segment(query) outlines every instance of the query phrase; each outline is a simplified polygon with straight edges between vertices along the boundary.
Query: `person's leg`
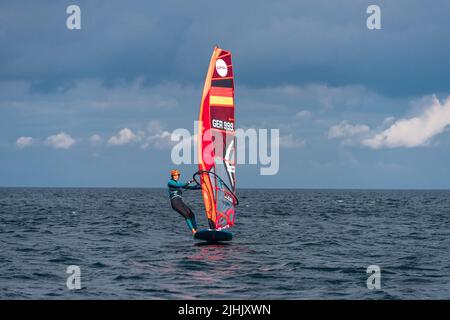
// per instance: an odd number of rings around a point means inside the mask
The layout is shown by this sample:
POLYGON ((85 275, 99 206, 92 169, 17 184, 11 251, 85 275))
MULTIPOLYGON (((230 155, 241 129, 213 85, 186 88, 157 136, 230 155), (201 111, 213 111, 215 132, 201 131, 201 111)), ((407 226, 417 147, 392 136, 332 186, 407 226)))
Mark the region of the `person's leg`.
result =
POLYGON ((191 220, 193 215, 192 211, 186 206, 180 197, 174 197, 176 198, 171 199, 171 204, 172 208, 185 218, 186 223, 191 231, 192 231, 194 234, 197 228, 194 216, 194 221, 191 220))
POLYGON ((186 210, 183 202, 181 198, 180 197, 176 197, 172 199, 171 200, 171 204, 172 208, 176 211, 186 219, 189 218, 189 212, 187 211, 186 210))
POLYGON ((191 222, 194 229, 197 230, 197 225, 195 215, 191 208, 183 202, 184 210, 184 211, 188 213, 189 218, 188 218, 191 222))
POLYGON ((194 227, 194 224, 191 218, 186 218, 185 221, 192 233, 195 233, 197 229, 198 228, 194 227))
POLYGON ((190 219, 192 223, 195 230, 197 230, 198 226, 197 228, 197 224, 195 216, 193 212, 191 210, 191 215, 190 219))

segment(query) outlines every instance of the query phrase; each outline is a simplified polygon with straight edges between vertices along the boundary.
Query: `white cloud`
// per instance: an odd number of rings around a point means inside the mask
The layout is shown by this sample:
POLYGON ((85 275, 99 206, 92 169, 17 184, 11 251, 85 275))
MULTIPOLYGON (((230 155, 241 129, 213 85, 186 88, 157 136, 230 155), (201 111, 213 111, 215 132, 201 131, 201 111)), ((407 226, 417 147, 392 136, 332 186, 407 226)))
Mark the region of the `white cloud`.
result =
POLYGON ((391 116, 389 117, 388 117, 384 119, 382 124, 386 126, 389 125, 391 125, 395 120, 395 118, 391 116))
POLYGON ((147 131, 151 133, 158 133, 163 131, 163 126, 160 122, 155 120, 151 120, 148 124, 147 127, 147 131))
MULTIPOLYGON (((119 146, 128 144, 133 143, 140 143, 140 147, 143 149, 148 149, 150 148, 161 149, 173 147, 174 143, 171 139, 172 133, 166 130, 164 130, 162 125, 157 121, 150 121, 146 129, 135 132, 128 128, 124 128, 120 130, 117 134, 110 137, 107 143, 114 146, 119 146)), ((103 139, 100 135, 96 134, 90 137, 90 141, 92 145, 97 145, 103 142, 103 139)))
POLYGON ((103 142, 103 138, 98 134, 96 134, 92 135, 89 139, 90 143, 95 146, 96 145, 101 144, 103 142))
POLYGON ((369 138, 363 139, 362 144, 373 149, 405 147, 415 147, 427 145, 433 137, 445 131, 445 129, 450 123, 450 97, 442 104, 434 95, 428 106, 417 116, 410 118, 406 118, 395 121, 389 128, 369 138))
POLYGON ((280 147, 285 148, 301 148, 305 146, 305 140, 300 139, 296 138, 291 134, 289 134, 280 137, 280 147))
POLYGON ((36 140, 31 137, 19 137, 16 142, 16 146, 20 149, 22 149, 31 146, 34 142, 36 140))
POLYGON ((69 149, 75 142, 75 140, 69 135, 63 132, 61 132, 58 134, 50 136, 46 139, 45 144, 56 149, 69 149))
POLYGON ((359 125, 361 124, 353 125, 346 122, 348 121, 343 121, 337 125, 331 127, 328 132, 328 138, 331 139, 346 139, 346 140, 357 137, 363 135, 364 135, 370 132, 370 128, 366 125, 359 125))
POLYGON ((144 142, 141 146, 142 149, 154 148, 159 149, 169 148, 173 146, 175 142, 171 140, 172 132, 163 129, 163 126, 159 121, 151 120, 147 127, 147 132, 143 134, 144 138, 144 142))
POLYGON ((141 140, 141 138, 135 134, 129 129, 127 128, 123 128, 116 136, 112 136, 108 141, 108 144, 117 146, 120 145, 124 145, 129 143, 136 142, 141 140))
POLYGON ((141 146, 143 149, 152 148, 162 149, 172 147, 173 143, 171 140, 171 133, 167 131, 162 131, 152 135, 146 136, 144 141, 145 141, 141 146))
POLYGON ((301 111, 297 113, 296 112, 295 118, 300 119, 304 119, 310 117, 311 113, 311 112, 307 110, 303 110, 301 111))

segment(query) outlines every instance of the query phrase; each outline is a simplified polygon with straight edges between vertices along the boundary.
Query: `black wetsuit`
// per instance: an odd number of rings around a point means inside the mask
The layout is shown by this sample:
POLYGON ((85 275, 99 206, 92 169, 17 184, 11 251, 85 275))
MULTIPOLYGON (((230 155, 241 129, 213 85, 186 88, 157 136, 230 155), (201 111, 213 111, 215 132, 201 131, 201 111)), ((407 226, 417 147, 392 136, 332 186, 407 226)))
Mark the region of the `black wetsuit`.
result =
POLYGON ((192 187, 190 183, 182 183, 171 178, 168 183, 168 190, 172 208, 185 218, 187 224, 190 230, 197 230, 197 226, 194 213, 190 207, 183 202, 182 195, 182 189, 196 190, 202 188, 198 185, 192 185, 192 187))

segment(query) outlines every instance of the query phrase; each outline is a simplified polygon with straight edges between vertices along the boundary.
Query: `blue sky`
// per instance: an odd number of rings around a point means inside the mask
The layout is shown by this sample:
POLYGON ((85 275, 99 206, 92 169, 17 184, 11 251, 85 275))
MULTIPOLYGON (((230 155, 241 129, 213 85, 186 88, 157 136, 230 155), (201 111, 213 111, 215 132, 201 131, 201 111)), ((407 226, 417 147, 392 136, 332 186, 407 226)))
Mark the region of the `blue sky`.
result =
MULTIPOLYGON (((450 188, 450 99, 450 22, 448 18, 450 2, 437 0, 431 5, 425 0, 372 1, 348 0, 341 1, 197 1, 2 1, 0 7, 0 186, 160 187, 165 185, 172 165, 167 134, 178 127, 193 131, 193 121, 197 118, 203 82, 212 49, 215 44, 232 51, 236 85, 236 126, 243 128, 279 128, 281 137, 280 171, 274 176, 261 176, 258 165, 238 166, 237 187, 319 188, 450 188), (82 30, 69 31, 66 27, 66 7, 72 4, 80 5, 82 30), (381 7, 382 30, 368 30, 366 9, 372 3, 381 7)), ((195 165, 180 166, 186 179, 197 169, 195 165)))

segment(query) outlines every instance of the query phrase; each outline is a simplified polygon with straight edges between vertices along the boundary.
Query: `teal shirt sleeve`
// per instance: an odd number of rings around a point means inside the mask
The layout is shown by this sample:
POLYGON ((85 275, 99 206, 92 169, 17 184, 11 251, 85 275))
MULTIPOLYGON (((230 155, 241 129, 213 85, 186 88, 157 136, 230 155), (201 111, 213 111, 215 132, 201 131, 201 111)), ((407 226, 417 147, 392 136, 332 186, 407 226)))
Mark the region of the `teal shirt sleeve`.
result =
POLYGON ((185 188, 190 184, 186 183, 182 183, 178 181, 172 180, 171 179, 168 183, 168 186, 172 188, 178 188, 176 189, 185 188))
POLYGON ((189 183, 182 183, 178 181, 172 180, 171 179, 168 183, 168 185, 170 188, 181 189, 187 189, 192 190, 201 189, 201 186, 200 186, 196 184, 192 185, 189 183))
POLYGON ((196 184, 195 185, 187 184, 187 186, 183 188, 191 190, 196 190, 201 189, 201 186, 196 184))

